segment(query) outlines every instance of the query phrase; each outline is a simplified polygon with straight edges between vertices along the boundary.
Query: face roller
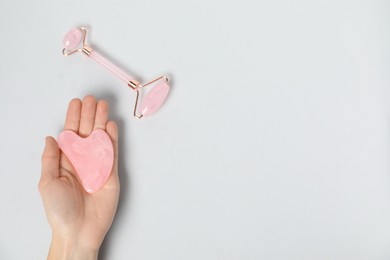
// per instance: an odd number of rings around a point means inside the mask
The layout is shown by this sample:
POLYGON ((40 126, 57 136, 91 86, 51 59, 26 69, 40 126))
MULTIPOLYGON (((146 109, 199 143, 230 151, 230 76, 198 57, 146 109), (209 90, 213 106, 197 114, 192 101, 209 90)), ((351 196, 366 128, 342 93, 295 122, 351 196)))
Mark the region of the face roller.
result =
POLYGON ((139 118, 150 115, 157 111, 164 102, 169 92, 168 78, 165 76, 161 76, 146 83, 142 84, 135 80, 122 70, 97 52, 85 43, 87 31, 84 27, 71 29, 66 35, 63 40, 63 48, 62 52, 64 56, 68 56, 77 52, 81 52, 95 61, 113 73, 128 85, 132 89, 136 92, 136 97, 133 114, 135 117, 139 118), (148 86, 154 87, 148 92, 138 108, 140 89, 147 87, 148 86))

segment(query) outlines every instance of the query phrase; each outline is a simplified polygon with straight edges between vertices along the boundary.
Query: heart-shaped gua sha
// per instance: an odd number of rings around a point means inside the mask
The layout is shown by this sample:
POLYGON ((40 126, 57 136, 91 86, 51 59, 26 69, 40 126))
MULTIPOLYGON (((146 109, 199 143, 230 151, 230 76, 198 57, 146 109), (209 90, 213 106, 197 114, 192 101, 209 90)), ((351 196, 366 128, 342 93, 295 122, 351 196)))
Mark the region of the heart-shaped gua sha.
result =
POLYGON ((100 129, 95 129, 88 137, 82 138, 72 131, 66 130, 61 133, 58 138, 58 144, 60 148, 71 162, 79 177, 84 188, 89 194, 98 191, 106 182, 112 170, 114 159, 114 155, 113 146, 110 138, 104 130, 100 129))

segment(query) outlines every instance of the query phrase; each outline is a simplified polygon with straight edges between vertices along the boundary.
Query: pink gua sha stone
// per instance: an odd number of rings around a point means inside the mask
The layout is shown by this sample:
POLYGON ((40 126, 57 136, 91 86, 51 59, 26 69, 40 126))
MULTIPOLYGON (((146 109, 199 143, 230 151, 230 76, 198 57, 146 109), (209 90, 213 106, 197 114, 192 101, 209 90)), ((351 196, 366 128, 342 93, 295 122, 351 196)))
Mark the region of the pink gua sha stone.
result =
POLYGON ((66 130, 61 133, 58 138, 58 144, 60 148, 71 162, 78 175, 85 190, 89 193, 93 193, 99 190, 106 182, 112 170, 114 159, 114 155, 113 146, 110 138, 104 130, 99 129, 95 129, 88 137, 82 138, 72 131, 66 130))
POLYGON ((147 94, 141 103, 141 107, 140 109, 143 116, 147 116, 152 114, 156 112, 164 102, 169 92, 169 85, 165 82, 161 82, 154 86, 153 89, 149 92, 147 94))

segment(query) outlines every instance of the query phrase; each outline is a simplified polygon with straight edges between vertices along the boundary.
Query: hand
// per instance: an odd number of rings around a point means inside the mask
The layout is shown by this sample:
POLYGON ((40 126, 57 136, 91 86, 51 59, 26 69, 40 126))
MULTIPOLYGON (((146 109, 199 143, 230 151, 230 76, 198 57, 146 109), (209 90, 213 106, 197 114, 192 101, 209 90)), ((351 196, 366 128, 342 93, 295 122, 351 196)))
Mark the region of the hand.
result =
POLYGON ((73 99, 69 104, 64 129, 73 131, 82 137, 88 136, 94 129, 99 128, 105 130, 111 138, 114 148, 114 162, 113 169, 105 185, 95 193, 90 194, 85 191, 71 163, 58 147, 56 140, 51 137, 46 137, 46 143, 42 158, 42 175, 38 186, 43 202, 48 220, 52 229, 52 242, 48 259, 97 259, 99 248, 112 223, 118 203, 120 187, 118 176, 118 131, 115 122, 108 120, 108 104, 103 99, 98 102, 91 96, 86 96, 83 100, 73 99))

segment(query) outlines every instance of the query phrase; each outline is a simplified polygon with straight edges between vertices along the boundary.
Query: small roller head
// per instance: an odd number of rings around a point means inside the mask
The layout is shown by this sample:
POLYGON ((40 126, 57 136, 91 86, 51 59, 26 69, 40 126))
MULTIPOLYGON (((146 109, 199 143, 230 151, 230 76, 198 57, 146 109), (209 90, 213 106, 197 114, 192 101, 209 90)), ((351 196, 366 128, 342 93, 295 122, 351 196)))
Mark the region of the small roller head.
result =
POLYGON ((83 37, 83 33, 80 29, 74 28, 67 33, 63 39, 63 46, 66 50, 71 51, 75 50, 79 46, 82 41, 83 37))

